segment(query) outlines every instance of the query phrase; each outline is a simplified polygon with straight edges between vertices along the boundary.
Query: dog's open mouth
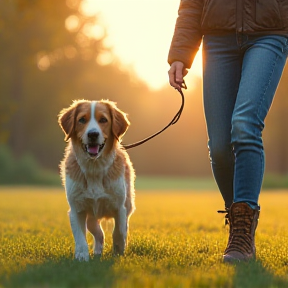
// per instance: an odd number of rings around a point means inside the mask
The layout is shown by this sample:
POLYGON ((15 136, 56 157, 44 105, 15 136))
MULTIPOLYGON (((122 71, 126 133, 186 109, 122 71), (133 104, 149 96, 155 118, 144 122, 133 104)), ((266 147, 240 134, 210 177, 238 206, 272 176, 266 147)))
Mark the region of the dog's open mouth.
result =
POLYGON ((92 157, 97 157, 99 154, 103 149, 105 145, 105 141, 104 143, 100 145, 98 144, 88 144, 84 146, 87 153, 92 157))

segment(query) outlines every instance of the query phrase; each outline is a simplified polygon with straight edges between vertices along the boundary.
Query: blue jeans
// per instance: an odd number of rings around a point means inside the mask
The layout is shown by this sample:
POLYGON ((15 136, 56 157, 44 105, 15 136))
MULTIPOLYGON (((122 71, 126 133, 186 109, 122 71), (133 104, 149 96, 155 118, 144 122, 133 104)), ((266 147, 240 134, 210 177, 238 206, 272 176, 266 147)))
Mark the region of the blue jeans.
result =
POLYGON ((256 36, 230 34, 232 35, 205 35, 203 39, 203 83, 204 107, 209 140, 208 144, 212 169, 216 181, 225 203, 225 207, 229 208, 233 202, 244 202, 248 204, 254 209, 258 208, 258 200, 262 184, 265 162, 262 138, 262 133, 264 126, 264 120, 272 103, 274 95, 284 68, 288 52, 288 37, 276 35, 256 36))

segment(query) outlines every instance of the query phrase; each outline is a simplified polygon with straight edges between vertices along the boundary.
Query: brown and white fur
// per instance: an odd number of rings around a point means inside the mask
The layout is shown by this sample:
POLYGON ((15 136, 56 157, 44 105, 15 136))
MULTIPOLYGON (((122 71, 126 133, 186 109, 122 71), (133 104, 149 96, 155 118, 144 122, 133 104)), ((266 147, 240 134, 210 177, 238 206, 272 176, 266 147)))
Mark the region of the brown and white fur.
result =
POLYGON ((70 208, 69 214, 70 222, 75 242, 75 259, 89 261, 89 255, 86 237, 86 226, 94 238, 94 255, 101 255, 104 242, 104 235, 100 221, 104 218, 114 218, 115 225, 113 233, 113 249, 115 254, 123 254, 127 243, 127 235, 129 218, 135 209, 134 200, 134 171, 127 152, 123 149, 120 143, 122 137, 130 124, 125 114, 116 107, 115 103, 107 100, 95 101, 77 100, 70 107, 61 111, 59 115, 58 121, 65 134, 65 139, 68 143, 63 160, 60 165, 62 180, 65 187, 67 198, 70 208))

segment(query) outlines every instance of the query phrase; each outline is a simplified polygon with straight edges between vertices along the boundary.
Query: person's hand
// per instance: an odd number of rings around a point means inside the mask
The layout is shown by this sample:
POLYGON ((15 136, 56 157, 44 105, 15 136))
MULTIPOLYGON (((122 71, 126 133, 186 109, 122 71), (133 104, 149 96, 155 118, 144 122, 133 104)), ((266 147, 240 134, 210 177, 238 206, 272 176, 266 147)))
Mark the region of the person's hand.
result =
POLYGON ((179 61, 176 61, 172 63, 168 72, 169 78, 169 82, 171 86, 178 90, 181 90, 181 88, 186 88, 186 86, 183 77, 185 77, 187 75, 188 71, 187 69, 184 69, 184 65, 183 63, 179 61))

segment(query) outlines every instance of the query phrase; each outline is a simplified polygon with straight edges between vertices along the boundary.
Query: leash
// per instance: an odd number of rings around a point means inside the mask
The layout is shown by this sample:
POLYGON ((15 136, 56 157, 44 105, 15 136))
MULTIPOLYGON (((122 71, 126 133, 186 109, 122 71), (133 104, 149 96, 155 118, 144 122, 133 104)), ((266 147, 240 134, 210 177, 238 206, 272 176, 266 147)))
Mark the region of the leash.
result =
MULTIPOLYGON (((130 144, 122 145, 123 148, 127 150, 141 145, 155 137, 163 132, 168 128, 176 123, 177 123, 180 118, 181 115, 184 108, 185 97, 181 89, 175 89, 180 93, 182 100, 182 102, 180 108, 170 123, 161 130, 144 139, 134 143, 130 144)), ((187 89, 185 82, 183 82, 181 88, 187 89)))

